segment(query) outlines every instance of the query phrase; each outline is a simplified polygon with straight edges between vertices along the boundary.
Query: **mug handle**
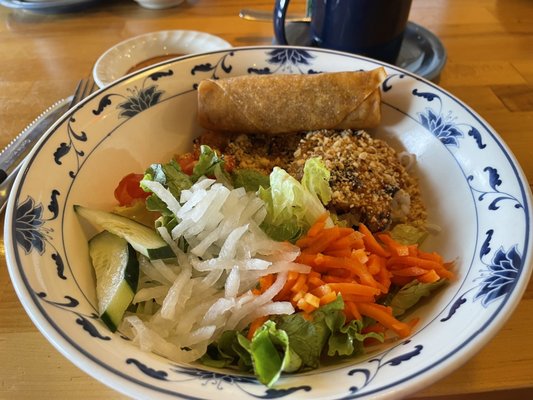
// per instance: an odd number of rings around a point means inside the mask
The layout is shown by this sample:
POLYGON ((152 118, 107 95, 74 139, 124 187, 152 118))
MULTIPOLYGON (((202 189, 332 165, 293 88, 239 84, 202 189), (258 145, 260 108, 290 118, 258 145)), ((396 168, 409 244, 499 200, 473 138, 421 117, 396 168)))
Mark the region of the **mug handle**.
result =
POLYGON ((285 26, 285 19, 289 3, 290 0, 276 0, 275 5, 273 16, 274 30, 276 40, 278 44, 284 45, 288 44, 286 37, 285 26))

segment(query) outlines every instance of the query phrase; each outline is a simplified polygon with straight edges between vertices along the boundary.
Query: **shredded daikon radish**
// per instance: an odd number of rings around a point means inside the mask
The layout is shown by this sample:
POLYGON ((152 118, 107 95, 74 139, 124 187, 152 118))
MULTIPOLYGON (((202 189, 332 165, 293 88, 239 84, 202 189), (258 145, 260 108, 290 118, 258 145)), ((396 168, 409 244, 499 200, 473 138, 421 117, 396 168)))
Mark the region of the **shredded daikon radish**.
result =
POLYGON ((299 253, 299 248, 289 243, 276 242, 267 236, 259 227, 266 215, 266 205, 253 193, 248 193, 242 188, 233 189, 211 179, 202 178, 189 189, 181 192, 180 199, 168 199, 170 192, 161 185, 149 183, 145 186, 161 197, 167 206, 176 215, 177 223, 170 233, 165 226, 157 228, 161 237, 169 244, 176 255, 176 260, 151 260, 141 256, 140 287, 134 299, 140 310, 137 314, 125 318, 124 329, 142 349, 155 352, 176 361, 192 361, 203 355, 209 343, 217 340, 220 334, 227 330, 244 328, 258 316, 293 313, 294 309, 291 303, 272 301, 286 283, 288 270, 307 274, 311 268, 294 262, 299 253), (269 274, 277 274, 275 282, 259 296, 252 292, 260 277, 269 274), (181 247, 183 242, 187 243, 187 253, 181 247))
POLYGON ((181 256, 183 255, 183 251, 179 248, 178 244, 173 240, 170 234, 166 228, 164 227, 159 227, 157 228, 156 228, 158 232, 163 239, 171 248, 174 253, 180 260, 181 262, 181 256))
POLYGON ((151 263, 153 267, 165 277, 168 281, 172 283, 176 279, 177 275, 173 272, 173 270, 166 265, 162 260, 156 259, 158 260, 151 260, 151 263))
MULTIPOLYGON (((233 314, 228 320, 226 326, 228 330, 238 329, 237 326, 242 320, 256 308, 260 306, 273 299, 274 296, 280 292, 287 279, 287 272, 283 272, 278 274, 276 279, 272 285, 264 292, 260 295, 256 296, 233 314)), ((244 325, 240 328, 242 329, 247 325, 244 325)))
POLYGON ((225 298, 234 298, 239 294, 240 279, 239 268, 232 268, 227 277, 225 285, 225 298))
POLYGON ((250 323, 256 318, 271 315, 276 315, 291 314, 295 312, 293 305, 289 302, 285 301, 283 302, 270 302, 263 305, 257 308, 252 312, 245 317, 239 324, 241 326, 246 326, 250 323))
POLYGON ((173 284, 170 288, 167 295, 164 300, 161 310, 161 314, 164 318, 171 319, 176 317, 177 312, 183 308, 186 299, 190 297, 190 293, 186 293, 183 289, 190 280, 192 271, 191 265, 182 265, 183 270, 176 278, 173 284))
POLYGON ((234 299, 220 298, 213 304, 205 314, 202 322, 205 324, 212 324, 218 319, 222 316, 228 311, 235 306, 236 303, 234 299))
POLYGON ((188 335, 186 340, 183 341, 180 345, 188 347, 210 339, 213 335, 217 327, 213 325, 208 326, 200 327, 192 332, 188 335))
POLYGON ((269 261, 257 258, 243 259, 223 259, 218 258, 214 259, 210 259, 205 261, 198 261, 193 264, 195 269, 198 271, 211 271, 219 269, 227 269, 238 268, 244 270, 266 270, 272 263, 269 261))
POLYGON ((154 299, 155 300, 161 299, 161 301, 165 297, 169 290, 168 286, 159 285, 161 286, 145 287, 137 291, 132 301, 133 305, 138 303, 143 302, 154 299))
POLYGON ((168 209, 175 215, 178 213, 181 208, 181 206, 176 198, 172 194, 169 190, 164 187, 161 183, 155 181, 147 180, 141 180, 140 184, 150 190, 158 196, 166 204, 168 209))
MULTIPOLYGON (((140 272, 146 276, 151 280, 166 284, 170 286, 173 281, 168 279, 150 263, 149 259, 141 255, 137 258, 139 259, 139 264, 140 272)), ((141 283, 143 279, 141 275, 141 283)))

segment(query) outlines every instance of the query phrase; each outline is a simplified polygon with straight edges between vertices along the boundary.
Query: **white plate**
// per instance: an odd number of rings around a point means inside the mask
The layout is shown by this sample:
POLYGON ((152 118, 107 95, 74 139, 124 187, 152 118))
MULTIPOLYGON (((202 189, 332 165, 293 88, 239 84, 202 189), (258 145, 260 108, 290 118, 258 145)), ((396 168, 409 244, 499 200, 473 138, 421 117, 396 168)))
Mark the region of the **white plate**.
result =
POLYGON ((156 57, 177 54, 183 55, 196 53, 200 53, 231 48, 231 44, 217 36, 203 32, 187 30, 168 30, 144 34, 128 39, 117 44, 102 54, 96 62, 93 69, 93 77, 100 89, 117 79, 126 75, 130 69, 149 59, 156 57))
POLYGON ((261 73, 308 73, 320 71, 371 69, 380 64, 362 57, 325 50, 268 46, 234 49, 184 57, 119 80, 96 93, 63 117, 36 146, 22 172, 18 177, 6 211, 5 248, 10 275, 19 298, 35 324, 54 346, 80 368, 118 391, 137 398, 242 399, 265 398, 303 399, 396 398, 408 395, 443 377, 471 357, 500 329, 516 307, 531 274, 531 202, 528 184, 517 162, 496 132, 475 112, 436 85, 394 67, 386 66, 389 76, 383 84, 383 124, 372 133, 416 155, 418 174, 431 221, 443 227, 442 234, 430 237, 427 246, 440 252, 447 259, 457 259, 457 280, 417 311, 420 321, 413 336, 376 353, 303 374, 283 376, 275 388, 268 390, 254 379, 225 370, 212 371, 199 365, 180 365, 141 351, 119 335, 110 333, 96 316, 95 285, 88 259, 86 235, 71 207, 76 204, 108 209, 113 203, 113 189, 121 177, 132 171, 142 172, 151 162, 166 162, 173 154, 190 147, 192 138, 201 131, 196 122, 196 86, 202 79, 261 73))

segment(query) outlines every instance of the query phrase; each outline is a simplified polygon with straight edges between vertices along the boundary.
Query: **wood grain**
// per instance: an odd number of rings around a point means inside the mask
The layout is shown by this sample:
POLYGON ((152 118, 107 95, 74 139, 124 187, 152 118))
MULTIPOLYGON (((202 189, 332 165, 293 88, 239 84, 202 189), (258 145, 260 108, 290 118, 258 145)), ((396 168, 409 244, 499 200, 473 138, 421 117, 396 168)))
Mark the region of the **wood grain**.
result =
MULTIPOLYGON (((201 30, 220 36, 236 46, 267 44, 272 43, 272 28, 270 23, 251 22, 238 19, 239 9, 243 7, 271 10, 273 2, 269 0, 193 0, 174 8, 160 11, 143 9, 132 0, 108 0, 81 12, 61 14, 41 14, 0 8, 0 53, 2 57, 0 72, 0 146, 4 146, 22 129, 52 103, 71 94, 78 80, 89 73, 98 57, 111 46, 129 37, 158 30, 175 29, 201 30)), ((467 103, 494 127, 513 152, 530 184, 533 179, 533 5, 530 0, 414 0, 410 19, 428 28, 440 37, 447 51, 448 61, 438 84, 467 103)), ((7 273, 2 239, 0 269, 0 399, 121 399, 125 398, 87 375, 62 356, 37 330, 24 311, 16 295, 7 273)), ((478 399, 531 398, 533 387, 533 287, 530 283, 519 306, 498 334, 477 354, 458 369, 413 396, 419 399, 478 399)), ((294 0, 293 12, 303 12, 305 2, 294 0)))

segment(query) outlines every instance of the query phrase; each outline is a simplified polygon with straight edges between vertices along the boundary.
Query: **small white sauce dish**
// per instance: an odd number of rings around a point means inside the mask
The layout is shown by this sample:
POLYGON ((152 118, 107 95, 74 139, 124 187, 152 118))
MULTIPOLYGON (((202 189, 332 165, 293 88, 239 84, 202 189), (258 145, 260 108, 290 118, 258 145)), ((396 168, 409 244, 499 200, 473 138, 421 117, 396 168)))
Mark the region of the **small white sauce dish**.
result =
POLYGON ((142 67, 182 55, 198 53, 227 49, 233 47, 230 43, 217 36, 204 32, 188 30, 168 30, 144 34, 130 38, 115 45, 102 54, 96 62, 93 68, 93 77, 97 85, 101 88, 133 71, 142 67))

